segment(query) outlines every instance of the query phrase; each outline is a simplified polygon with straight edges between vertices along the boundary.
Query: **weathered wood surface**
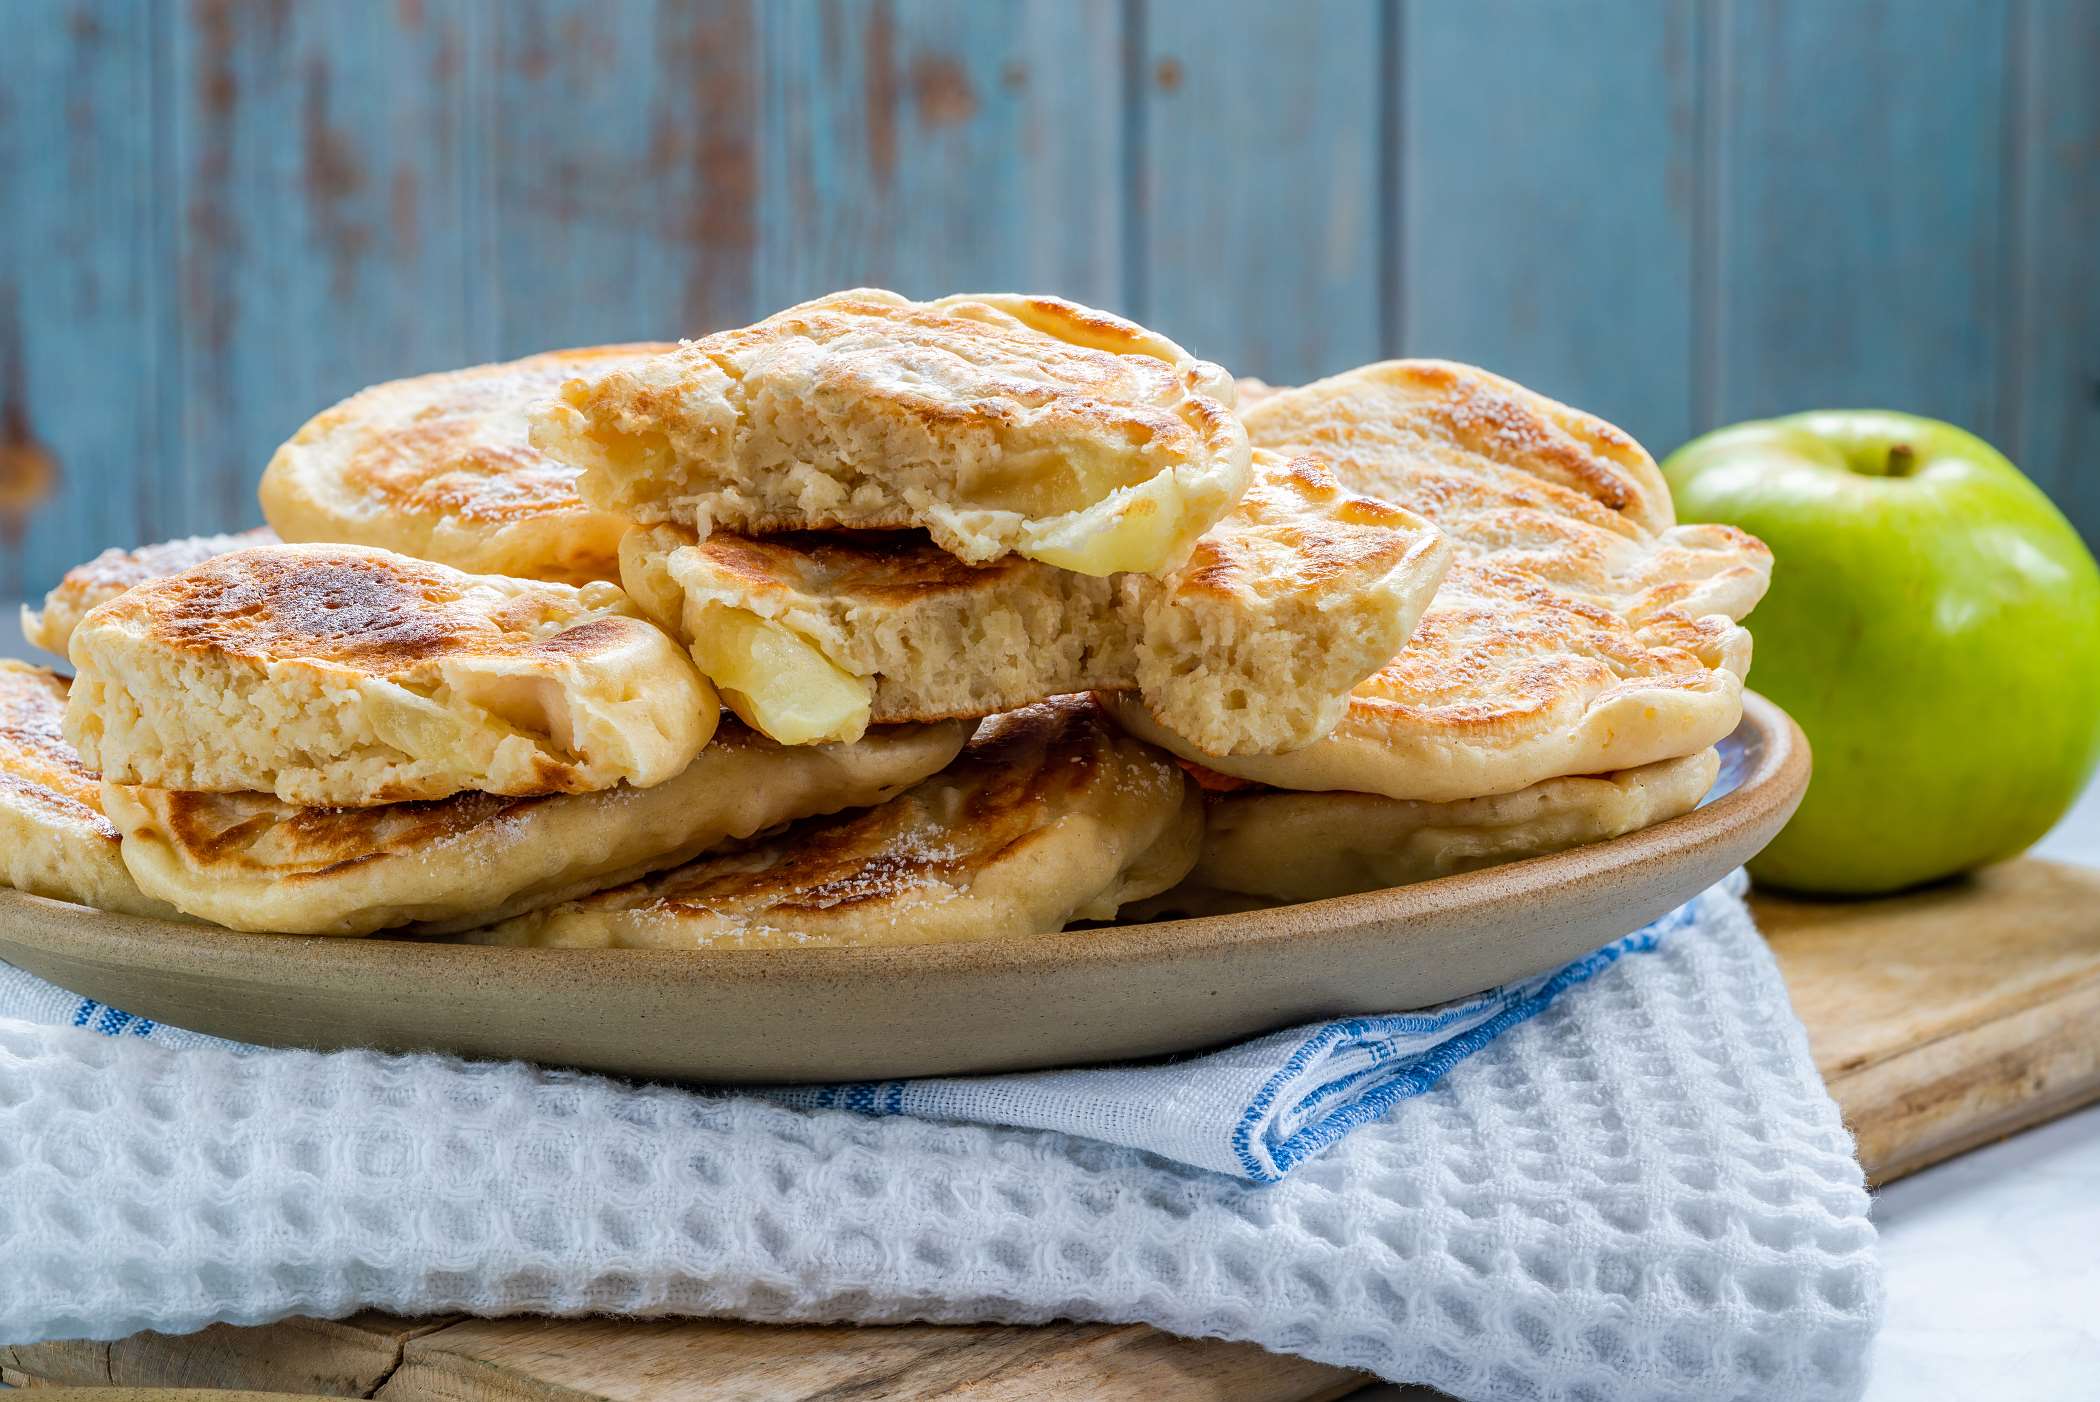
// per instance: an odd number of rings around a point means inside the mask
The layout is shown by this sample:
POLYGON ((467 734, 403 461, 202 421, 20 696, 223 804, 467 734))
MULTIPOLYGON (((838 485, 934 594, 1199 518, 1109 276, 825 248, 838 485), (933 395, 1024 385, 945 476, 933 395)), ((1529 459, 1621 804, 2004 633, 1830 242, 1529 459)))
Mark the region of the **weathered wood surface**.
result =
POLYGON ((1700 66, 1704 33, 1720 10, 1688 0, 1597 6, 1494 0, 1488 4, 1410 6, 1399 39, 1400 136, 1393 151, 1399 208, 1400 345, 1411 351, 1477 362, 1635 430, 1658 454, 1687 439, 1698 420, 1695 340, 1712 306, 1701 301, 1701 102, 1712 98, 1700 66))
POLYGON ((245 1387, 253 1392, 288 1392, 335 1398, 370 1398, 400 1364, 403 1345, 455 1322, 449 1318, 404 1319, 367 1311, 341 1320, 289 1320, 239 1329, 231 1324, 215 1324, 192 1335, 140 1334, 108 1344, 76 1340, 0 1346, 0 1373, 16 1373, 44 1381, 95 1387, 245 1387))
POLYGON ((1202 5, 1153 4, 1141 16, 1131 91, 1134 140, 1140 153, 1135 184, 1132 306, 1181 343, 1242 373, 1293 384, 1379 357, 1390 340, 1381 294, 1389 245, 1384 206, 1381 87, 1390 39, 1388 11, 1362 0, 1316 0, 1281 6, 1262 0, 1210 0, 1202 5))
POLYGON ((10 16, 6 78, 0 85, 0 595, 15 597, 46 586, 94 542, 143 536, 181 485, 179 465, 166 460, 180 433, 166 413, 173 400, 168 359, 183 338, 172 324, 173 269, 154 123, 140 118, 154 109, 161 16, 125 15, 114 6, 63 9, 54 5, 10 16))
POLYGON ((760 232, 754 202, 758 186, 759 39, 752 2, 690 6, 675 0, 518 0, 489 9, 469 69, 486 105, 479 123, 480 168, 461 205, 474 224, 481 320, 474 329, 480 355, 501 359, 555 346, 666 338, 752 318, 761 306, 754 276, 760 232))
POLYGON ((751 1326, 728 1321, 504 1320, 406 1321, 363 1315, 337 1324, 300 1319, 246 1329, 219 1327, 185 1338, 145 1334, 113 1344, 60 1343, 0 1349, 0 1368, 17 1385, 225 1386, 404 1402, 785 1402, 849 1396, 869 1402, 911 1402, 934 1397, 972 1402, 1053 1402, 1080 1397, 1107 1402, 1325 1402, 1361 1389, 1369 1380, 1361 1374, 1237 1344, 1176 1338, 1142 1326, 1063 1324, 1044 1326, 751 1326))
POLYGON ((584 1402, 710 1402, 726 1398, 789 1402, 846 1396, 877 1402, 938 1398, 990 1402, 1039 1402, 1081 1397, 1108 1402, 1201 1398, 1208 1402, 1313 1402, 1345 1395, 1365 1383, 1363 1375, 1270 1353, 1248 1345, 1178 1339, 1140 1326, 1060 1325, 1041 1327, 757 1327, 722 1321, 659 1322, 510 1320, 467 1322, 408 1343, 399 1369, 376 1395, 391 1402, 584 1402))
POLYGON ((2029 0, 2013 9, 2009 89, 2014 106, 2007 175, 2016 239, 2008 249, 2008 292, 2014 310, 2006 344, 2006 395, 1999 406, 1998 439, 2082 527, 2089 542, 2100 537, 2100 81, 2100 5, 2088 0, 2029 0))
POLYGON ((139 1334, 113 1342, 65 1341, 0 1347, 0 1371, 50 1383, 81 1386, 212 1387, 344 1397, 369 1397, 395 1372, 407 1343, 455 1323, 450 1317, 409 1320, 367 1311, 339 1321, 296 1319, 246 1328, 218 1324, 189 1335, 139 1334))
POLYGON ((1726 7, 1717 120, 1717 416, 1723 421, 1824 404, 1862 404, 1924 412, 1991 433, 2004 385, 2006 232, 2005 152, 2012 112, 2006 80, 2009 7, 1996 0, 1919 0, 1893 7, 1772 1, 1726 7))
MULTIPOLYGON (((740 1398, 763 1402, 838 1396, 1013 1402, 1066 1398, 1290 1402, 1343 1396, 1367 1381, 1360 1375, 1239 1345, 1178 1339, 1140 1326, 781 1328, 712 1321, 400 1320, 370 1313, 336 1323, 296 1320, 246 1330, 220 1326, 189 1336, 140 1335, 112 1344, 60 1342, 0 1349, 0 1380, 268 1388, 409 1402, 580 1402, 584 1399, 740 1398)), ((2024 858, 1960 882, 1892 900, 1808 903, 1760 894, 1752 898, 1827 1082, 1855 1133, 1868 1176, 1879 1184, 2100 1097, 2100 871, 2024 858)))
POLYGON ((1881 1184, 2100 1098, 2100 871, 2030 857, 1990 868, 1969 879, 1905 896, 1848 903, 1807 902, 1760 894, 1752 900, 1758 920, 1778 959, 1823 1075, 1852 1127, 1870 1180, 1881 1184))
POLYGON ((310 412, 373 379, 562 344, 701 332, 840 284, 877 280, 914 292, 1031 285, 1125 308, 1233 367, 1289 381, 1397 352, 1474 358, 1618 419, 1660 453, 1711 422, 1817 404, 1878 403, 1932 412, 1994 435, 2095 535, 2100 528, 2100 83, 2100 12, 2086 0, 1922 0, 1902 6, 1831 6, 1800 0, 1500 0, 1463 7, 1402 0, 1189 4, 1152 0, 424 0, 301 6, 273 0, 25 0, 10 9, 8 82, 0 86, 0 594, 34 593, 100 546, 254 521, 253 481, 273 445, 310 412))
POLYGON ((296 1394, 277 1391, 269 1391, 144 1387, 77 1387, 30 1382, 25 1385, 38 1388, 38 1402, 323 1402, 326 1394, 296 1394))
POLYGON ((1071 289, 1071 295, 1119 303, 1122 226, 1114 191, 1121 143, 1120 9, 1101 0, 907 0, 903 3, 831 5, 793 1, 762 6, 764 103, 755 139, 764 155, 756 195, 760 300, 769 309, 844 286, 875 283, 919 296, 1020 286, 1071 289))

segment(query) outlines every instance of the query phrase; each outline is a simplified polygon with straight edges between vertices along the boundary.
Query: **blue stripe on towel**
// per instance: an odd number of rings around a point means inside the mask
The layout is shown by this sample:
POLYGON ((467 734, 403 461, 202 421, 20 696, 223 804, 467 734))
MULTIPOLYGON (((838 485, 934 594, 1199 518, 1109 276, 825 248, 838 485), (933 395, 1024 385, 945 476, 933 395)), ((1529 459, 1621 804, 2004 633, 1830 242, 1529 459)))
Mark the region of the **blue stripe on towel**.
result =
MULTIPOLYGON (((1416 1057, 1409 1069, 1340 1106, 1336 1111, 1274 1144, 1266 1165, 1252 1148, 1254 1134, 1268 1121, 1271 1105, 1291 1080, 1343 1039, 1362 1038, 1375 1062, 1393 1054, 1393 1037, 1431 1035, 1477 1014, 1504 991, 1438 1013, 1352 1019, 1325 1025, 1303 1043, 1251 1100, 1233 1134, 1233 1151, 1247 1177, 1260 1182, 1278 1181, 1292 1166, 1359 1126, 1381 1118, 1397 1102, 1427 1092, 1452 1068, 1509 1029, 1539 1014, 1564 992, 1611 966, 1625 954, 1652 950, 1662 936, 1693 924, 1694 914, 1689 904, 1560 970, 1531 994, 1507 1005, 1502 1011, 1416 1057)), ((1341 1094, 1383 1068, 1372 1066, 1312 1089, 1301 1103, 1308 1108, 1341 1094)))

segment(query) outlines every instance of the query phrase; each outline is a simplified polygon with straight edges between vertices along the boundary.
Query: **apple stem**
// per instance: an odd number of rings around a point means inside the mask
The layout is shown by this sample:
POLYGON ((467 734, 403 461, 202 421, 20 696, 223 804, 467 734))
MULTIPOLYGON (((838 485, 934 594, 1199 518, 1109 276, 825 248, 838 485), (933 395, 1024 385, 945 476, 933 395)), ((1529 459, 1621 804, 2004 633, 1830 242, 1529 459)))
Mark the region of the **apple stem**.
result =
POLYGON ((1889 477, 1907 477, 1914 470, 1916 463, 1915 451, 1910 444, 1900 443, 1889 447, 1884 474, 1889 477))

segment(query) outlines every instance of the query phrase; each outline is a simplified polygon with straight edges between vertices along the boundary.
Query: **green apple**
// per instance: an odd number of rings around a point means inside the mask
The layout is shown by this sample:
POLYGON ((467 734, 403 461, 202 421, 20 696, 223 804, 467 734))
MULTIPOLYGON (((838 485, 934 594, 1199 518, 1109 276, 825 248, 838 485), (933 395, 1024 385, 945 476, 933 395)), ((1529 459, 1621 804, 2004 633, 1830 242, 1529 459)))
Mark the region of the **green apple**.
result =
POLYGON ((2004 456, 1974 435, 1942 422, 1889 411, 1821 411, 1738 425, 1698 437, 1664 462, 1681 520, 1730 522, 1764 539, 1775 554, 1771 590, 1749 621, 1756 642, 1752 684, 1790 712, 1811 740, 1815 773, 1800 811, 1750 869, 1766 883, 1811 892, 1865 894, 1907 888, 2015 854, 2043 835, 2074 801, 2100 761, 2100 569, 2065 517, 2004 456))

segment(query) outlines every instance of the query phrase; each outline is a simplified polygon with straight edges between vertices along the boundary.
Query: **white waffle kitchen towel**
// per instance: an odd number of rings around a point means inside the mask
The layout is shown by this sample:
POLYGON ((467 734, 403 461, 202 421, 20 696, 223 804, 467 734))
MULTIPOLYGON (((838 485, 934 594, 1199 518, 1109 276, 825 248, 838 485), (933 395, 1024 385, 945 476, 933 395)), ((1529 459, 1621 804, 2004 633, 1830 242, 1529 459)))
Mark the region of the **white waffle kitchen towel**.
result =
MULTIPOLYGON (((1383 1114, 1398 1100, 1423 1093, 1466 1057, 1628 954, 1643 953, 1695 922, 1697 905, 1690 902, 1638 931, 1547 974, 1423 1011, 1335 1020, 1293 1028, 1211 1053, 1150 1064, 1002 1075, 769 1088, 752 1092, 789 1106, 1053 1130, 1140 1150, 1258 1182, 1276 1182, 1300 1161, 1383 1114)), ((154 1041, 157 1045, 262 1054, 265 1050, 143 1020, 0 963, 0 1015, 154 1041)), ((1740 893, 1740 872, 1727 888, 1740 893)))
POLYGON ((1848 1398, 1858 1396, 1882 1298, 1862 1177, 1770 958, 1734 893, 1715 889, 1681 918, 1576 968, 1570 981, 1435 1019, 1357 1019, 1283 1044, 1147 1068, 990 1079, 974 1102, 962 1080, 761 1096, 631 1086, 591 1075, 437 1057, 251 1051, 125 1020, 51 989, 1 991, 0 1178, 0 1340, 101 1337, 378 1308, 397 1312, 715 1314, 770 1320, 1143 1321, 1180 1333, 1241 1339, 1478 1399, 1848 1398), (1286 1106, 1215 1165, 1217 1114, 1253 1076, 1286 1106), (823 1102, 981 1119, 991 1109, 1030 1128, 821 1107, 823 1102), (1437 1037, 1397 1078, 1378 1048, 1437 1037), (1098 1103, 1092 1119, 1055 1083, 1076 1074, 1098 1103), (1164 1154, 1118 1144, 1165 1124, 1164 1154))

